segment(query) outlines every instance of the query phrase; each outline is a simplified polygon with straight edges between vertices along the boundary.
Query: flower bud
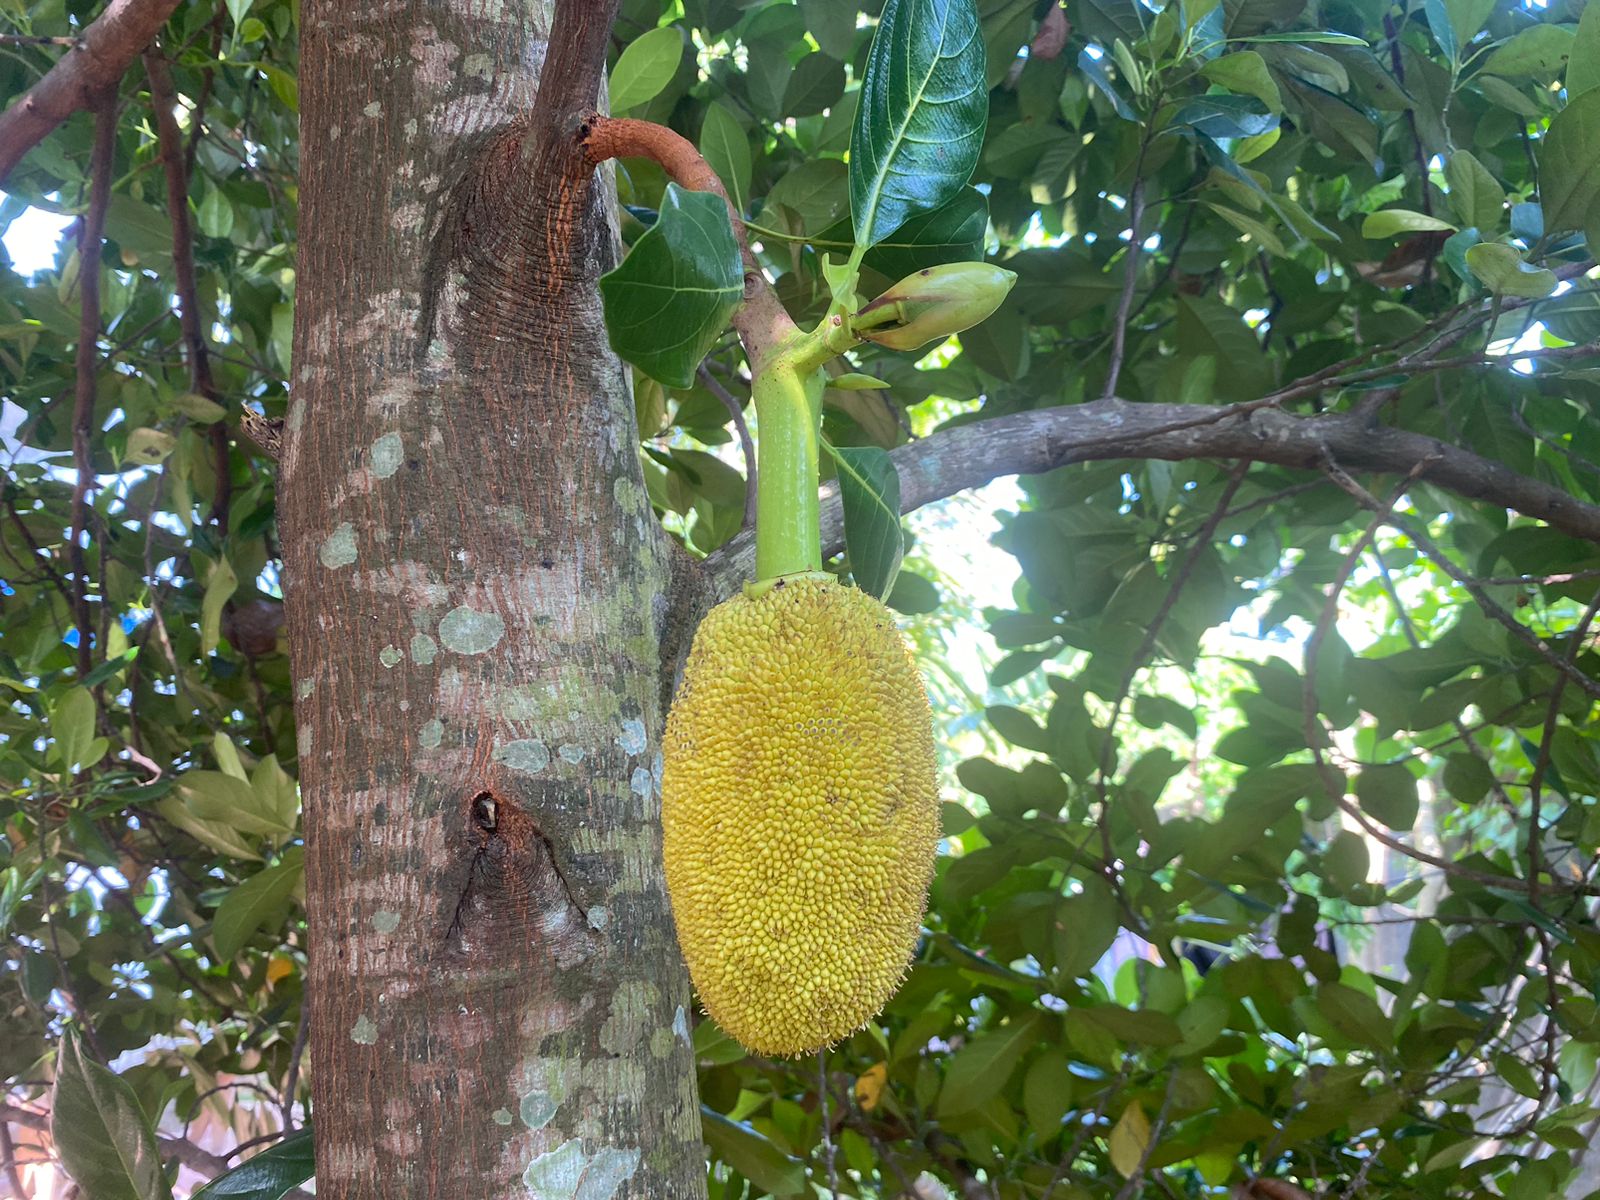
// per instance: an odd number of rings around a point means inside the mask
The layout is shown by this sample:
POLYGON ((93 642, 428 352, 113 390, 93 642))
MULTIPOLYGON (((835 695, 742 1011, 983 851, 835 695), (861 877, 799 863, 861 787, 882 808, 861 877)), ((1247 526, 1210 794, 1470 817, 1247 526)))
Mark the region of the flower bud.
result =
POLYGON ((850 323, 854 336, 896 350, 910 350, 972 327, 994 313, 1015 283, 1016 273, 985 262, 963 262, 930 267, 906 277, 857 312, 850 323))

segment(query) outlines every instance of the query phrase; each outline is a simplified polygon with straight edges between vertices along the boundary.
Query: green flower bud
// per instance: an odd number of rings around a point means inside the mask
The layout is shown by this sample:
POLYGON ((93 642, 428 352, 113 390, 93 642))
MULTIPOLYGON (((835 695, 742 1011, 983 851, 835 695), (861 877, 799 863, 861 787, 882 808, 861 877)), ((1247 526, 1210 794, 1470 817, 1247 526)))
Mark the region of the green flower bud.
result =
POLYGON ((905 278, 853 315, 850 329, 856 337, 896 350, 910 350, 972 327, 994 313, 1017 280, 1015 272, 984 262, 963 262, 930 267, 905 278))

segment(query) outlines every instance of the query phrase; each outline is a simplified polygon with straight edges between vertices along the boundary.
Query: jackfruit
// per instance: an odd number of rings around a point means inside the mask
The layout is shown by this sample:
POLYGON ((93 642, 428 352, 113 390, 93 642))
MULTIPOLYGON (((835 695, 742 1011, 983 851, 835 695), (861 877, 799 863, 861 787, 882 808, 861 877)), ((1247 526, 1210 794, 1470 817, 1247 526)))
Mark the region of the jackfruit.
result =
POLYGON ((662 787, 665 873, 679 940, 704 1008, 722 1029, 755 1053, 800 1056, 854 1033, 880 1011, 902 981, 916 943, 940 834, 935 755, 930 710, 920 675, 888 609, 867 594, 823 576, 789 576, 716 606, 700 625, 666 729, 662 787))

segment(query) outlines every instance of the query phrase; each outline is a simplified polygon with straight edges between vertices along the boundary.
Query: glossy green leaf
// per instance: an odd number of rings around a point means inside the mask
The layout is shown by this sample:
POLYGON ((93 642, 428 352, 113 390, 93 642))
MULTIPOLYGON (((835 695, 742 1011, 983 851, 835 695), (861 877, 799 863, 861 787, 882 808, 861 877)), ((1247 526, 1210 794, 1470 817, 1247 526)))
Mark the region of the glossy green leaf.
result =
POLYGON ((953 199, 968 181, 981 149, 988 111, 985 54, 974 0, 888 0, 868 55, 850 150, 850 203, 857 243, 865 248, 886 237, 916 213, 938 208, 953 199))
POLYGON ((699 146, 702 154, 722 181, 736 209, 742 213, 746 211, 750 193, 752 159, 748 135, 726 103, 716 102, 708 106, 702 125, 699 146))
POLYGON ((1477 228, 1483 234, 1491 235, 1503 224, 1505 192, 1497 180, 1470 151, 1458 150, 1451 155, 1445 171, 1451 206, 1463 227, 1477 228))
POLYGON ((1364 47, 1370 45, 1366 40, 1356 36, 1327 30, 1315 30, 1313 31, 1297 31, 1260 33, 1238 38, 1238 41, 1261 44, 1283 43, 1318 44, 1364 47))
POLYGON ((1539 193, 1546 233, 1551 234, 1572 230, 1593 230, 1600 207, 1600 89, 1591 89, 1573 100, 1551 120, 1549 127, 1538 145, 1539 193))
POLYGON ((76 686, 65 692, 52 710, 50 728, 55 741, 57 761, 66 769, 71 770, 90 765, 87 753, 94 739, 96 708, 94 697, 85 686, 76 686))
POLYGON ((783 1197, 804 1195, 807 1189, 805 1163, 786 1153, 771 1140, 746 1123, 734 1121, 702 1104, 701 1117, 704 1140, 713 1157, 726 1164, 753 1184, 774 1196, 783 1197))
POLYGON ((1109 100, 1118 116, 1127 121, 1137 121, 1139 117, 1135 109, 1131 106, 1111 79, 1105 68, 1103 55, 1096 55, 1086 48, 1079 55, 1078 66, 1086 78, 1109 100))
POLYGON ((308 1125, 296 1131, 210 1182, 192 1196, 192 1200, 277 1200, 314 1176, 314 1150, 312 1128, 308 1125))
POLYGON ((85 1195, 96 1200, 170 1200, 171 1192, 161 1164, 155 1133, 132 1088, 124 1079, 85 1056, 76 1034, 68 1032, 60 1041, 51 1106, 51 1136, 64 1168, 85 1195))
POLYGON ((658 95, 671 81, 679 68, 683 51, 683 35, 676 26, 666 26, 653 29, 633 39, 619 57, 610 77, 610 108, 613 113, 620 113, 649 101, 658 95))
POLYGON ((695 371, 743 298, 743 271, 725 202, 713 194, 687 191, 668 183, 658 219, 636 242, 622 263, 600 280, 607 329, 613 347, 622 358, 669 387, 687 389, 693 385, 695 371))
POLYGON ((1265 61, 1258 52, 1246 49, 1222 56, 1204 65, 1202 72, 1207 79, 1241 95, 1254 97, 1261 101, 1269 111, 1276 113, 1282 110, 1281 93, 1265 61))
POLYGON ((1559 283, 1553 271, 1532 266, 1524 261, 1521 253, 1509 244, 1484 242, 1473 246, 1466 251, 1466 263, 1474 275, 1492 292, 1499 295, 1527 298, 1539 298, 1551 294, 1559 283))
POLYGON ((1363 222, 1361 232, 1363 237, 1374 239, 1387 238, 1410 233, 1454 230, 1455 226, 1446 221, 1423 213, 1402 209, 1386 209, 1368 215, 1363 222))
POLYGON ((967 1042, 950 1060, 939 1095, 937 1113, 941 1119, 968 1113, 985 1106, 1005 1085, 1016 1066, 1042 1035, 1046 1018, 1044 1013, 1032 1012, 1014 1019, 997 1030, 980 1034, 967 1042))
POLYGON ((846 548, 855 584, 868 594, 881 599, 892 589, 905 548, 899 519, 900 489, 898 475, 887 452, 877 447, 836 447, 828 446, 837 466, 840 493, 844 511, 846 548))
POLYGON ((951 201, 937 209, 913 216, 866 253, 863 264, 891 278, 900 278, 927 267, 953 262, 981 259, 989 215, 987 198, 975 189, 963 188, 951 201))
POLYGON ((213 920, 212 937, 219 958, 225 961, 232 960, 260 927, 283 910, 304 876, 303 848, 296 846, 287 851, 279 862, 262 870, 227 893, 218 908, 213 920))
POLYGON ((1235 139, 1258 136, 1278 125, 1278 118, 1260 101, 1250 96, 1231 96, 1218 94, 1198 97, 1181 105, 1171 116, 1171 124, 1176 127, 1190 127, 1210 137, 1235 139))

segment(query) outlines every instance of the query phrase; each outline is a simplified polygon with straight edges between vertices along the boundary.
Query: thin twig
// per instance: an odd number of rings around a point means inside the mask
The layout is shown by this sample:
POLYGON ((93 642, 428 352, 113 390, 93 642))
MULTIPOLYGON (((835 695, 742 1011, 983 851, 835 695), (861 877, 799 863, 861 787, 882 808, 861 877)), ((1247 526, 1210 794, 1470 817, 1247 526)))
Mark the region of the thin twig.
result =
POLYGON ((743 528, 754 529, 757 514, 758 468, 754 443, 741 406, 737 398, 719 383, 703 363, 698 367, 698 376, 705 387, 722 403, 729 413, 735 428, 746 464, 746 471, 743 528))
POLYGON ((296 1034, 290 1053, 290 1063, 283 1087, 282 1095, 283 1103, 282 1112, 284 1132, 292 1132, 295 1128, 293 1111, 302 1061, 308 1040, 310 1019, 310 1005, 303 996, 296 1034))
POLYGON ((96 110, 94 142, 91 157, 89 206, 80 226, 79 265, 80 324, 75 360, 75 398, 72 429, 72 442, 75 478, 71 504, 71 529, 67 553, 72 573, 74 618, 78 634, 77 669, 81 680, 92 668, 93 627, 88 602, 88 578, 82 543, 87 529, 88 493, 94 478, 91 442, 96 394, 96 376, 99 365, 97 345, 101 321, 100 290, 101 250, 109 201, 117 121, 114 97, 105 96, 96 110))
POLYGON ((1133 168, 1135 177, 1129 196, 1130 224, 1130 238, 1125 260, 1124 280, 1113 327, 1113 335, 1106 381, 1100 398, 1107 399, 1115 396, 1125 354, 1127 328, 1130 320, 1141 255, 1141 226, 1145 208, 1144 181, 1141 174, 1144 155, 1143 145, 1133 168))

